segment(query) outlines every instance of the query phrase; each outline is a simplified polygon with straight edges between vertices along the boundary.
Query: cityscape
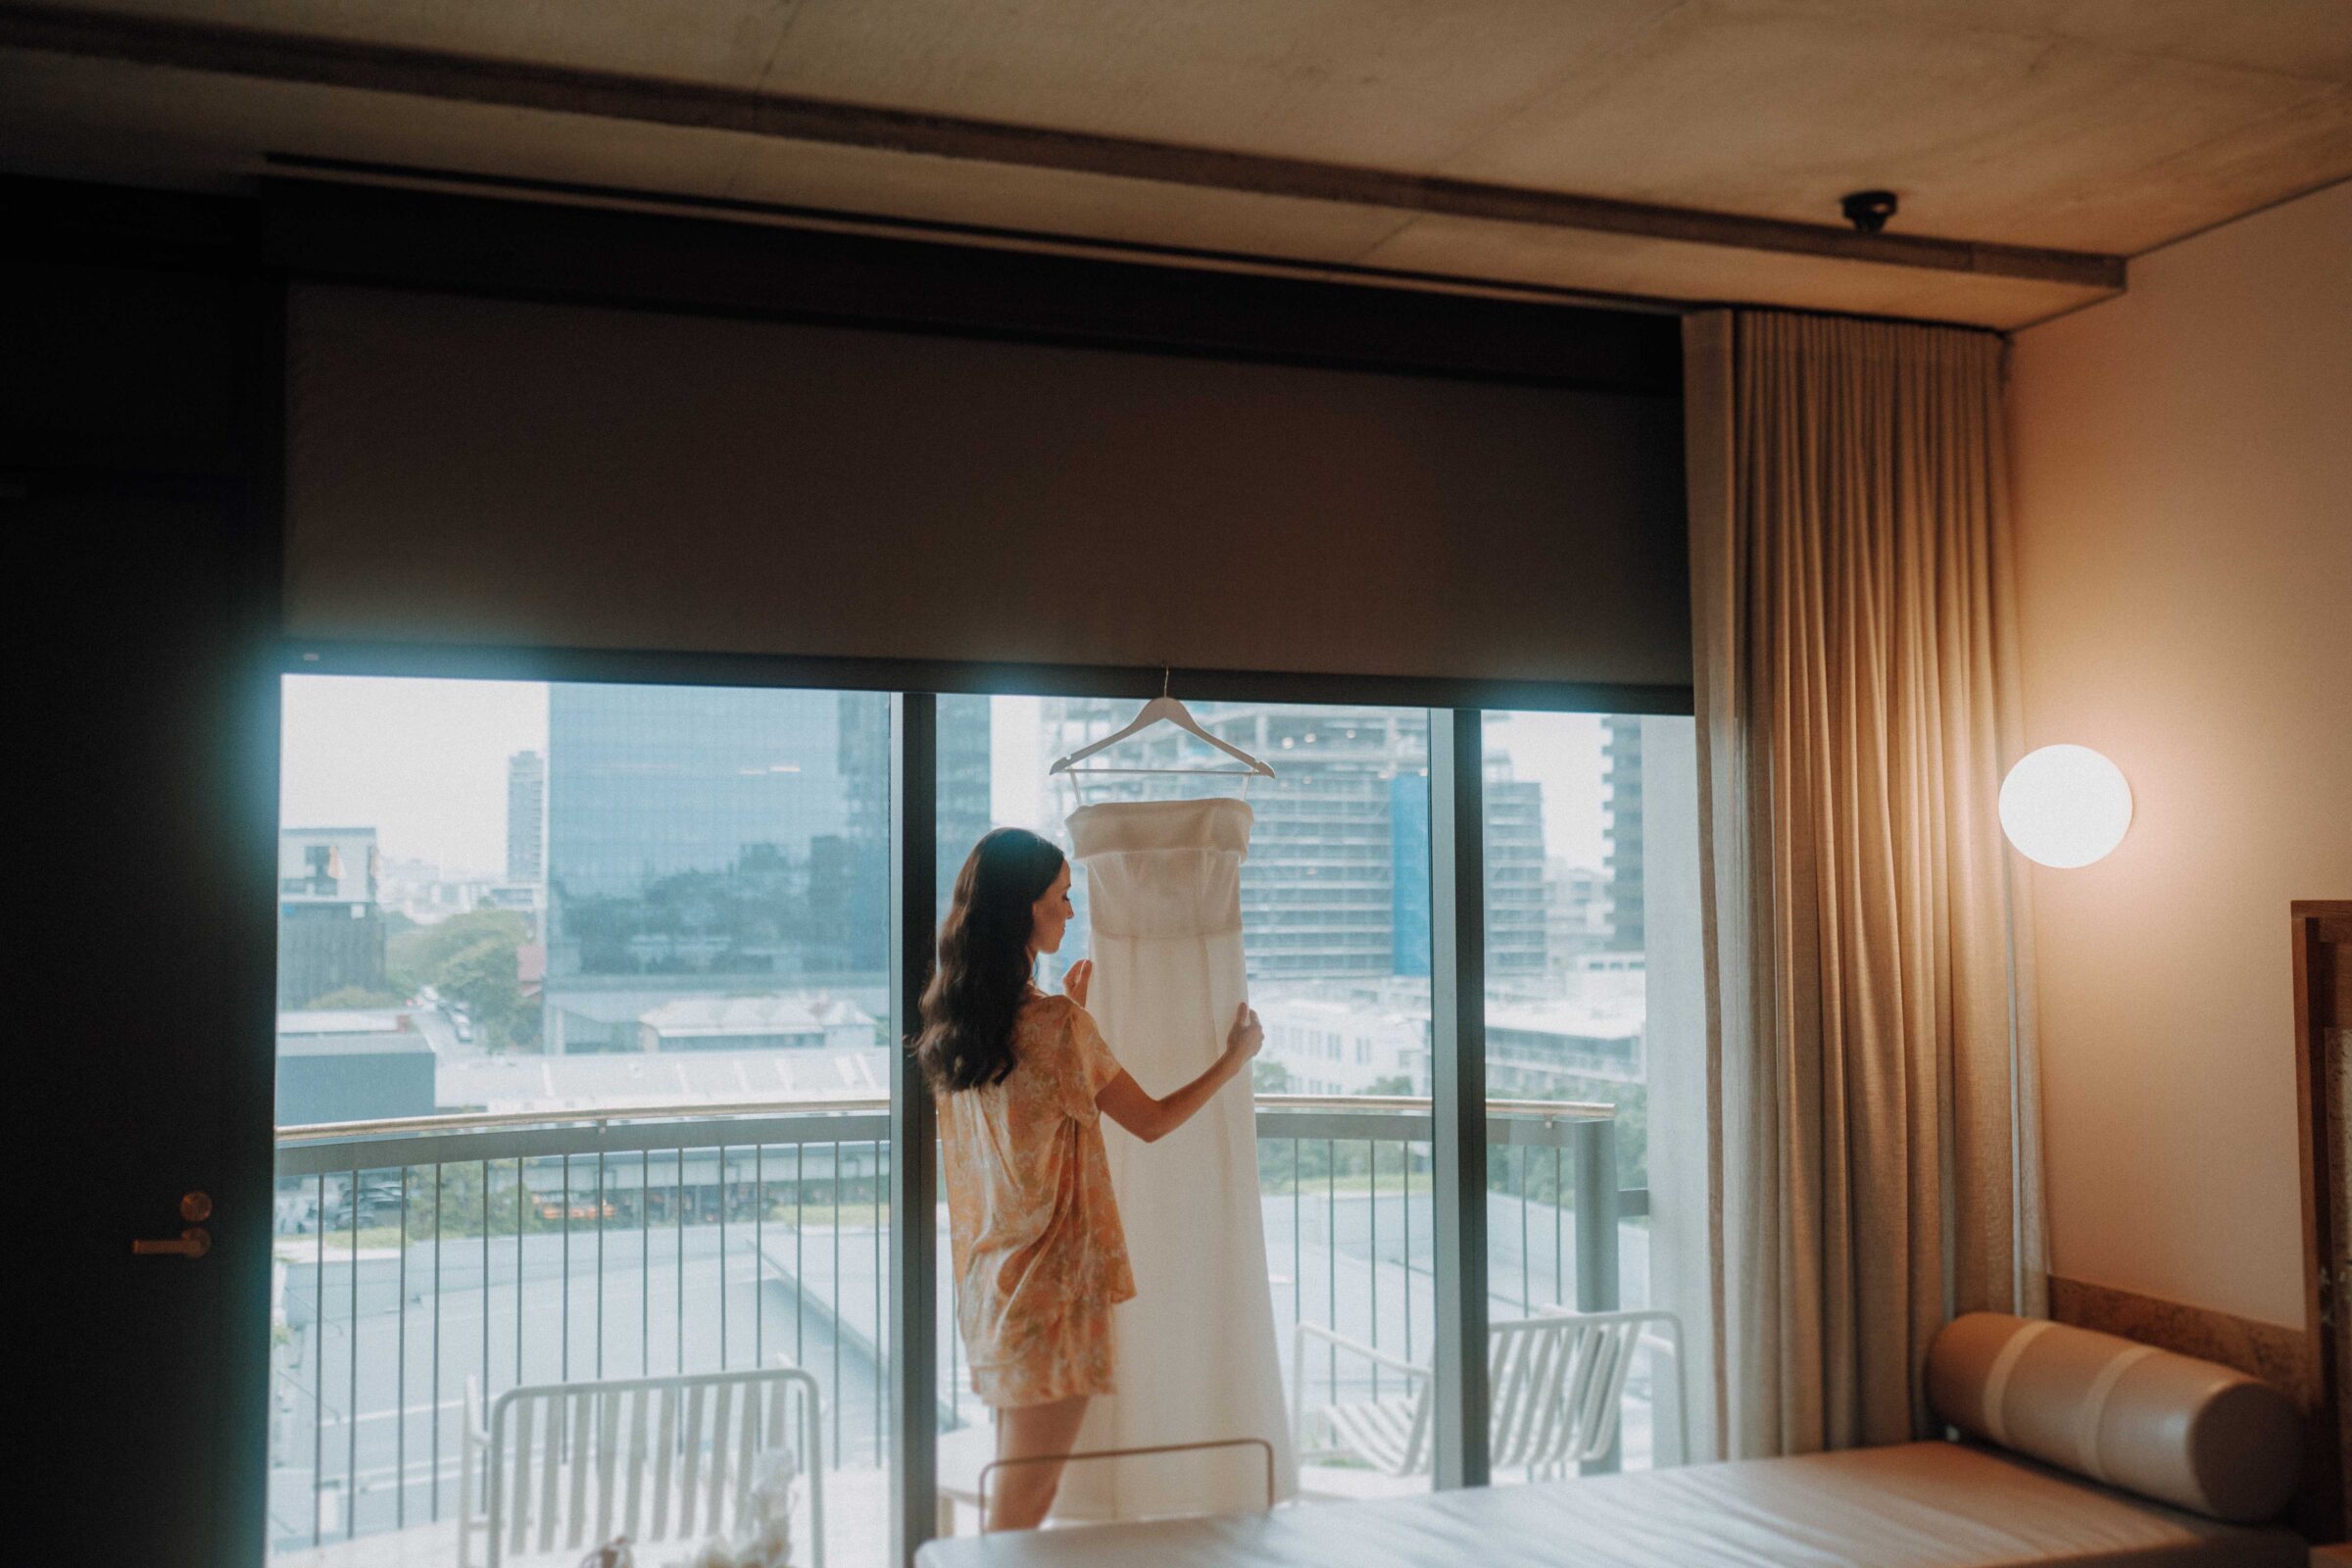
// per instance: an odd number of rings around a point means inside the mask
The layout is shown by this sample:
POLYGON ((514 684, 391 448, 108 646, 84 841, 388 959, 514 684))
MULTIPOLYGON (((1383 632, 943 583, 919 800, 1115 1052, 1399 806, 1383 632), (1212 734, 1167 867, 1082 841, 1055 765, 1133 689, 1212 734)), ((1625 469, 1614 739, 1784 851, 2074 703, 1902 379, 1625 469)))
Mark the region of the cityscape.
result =
MULTIPOLYGON (((273 1305, 272 1542, 287 1561, 377 1563, 330 1553, 448 1527, 484 1397, 526 1382, 763 1364, 778 1352, 818 1375, 830 1427, 828 1539, 841 1561, 873 1557, 858 1499, 880 1490, 888 1424, 886 1294, 888 1030, 889 703, 883 694, 558 684, 516 693, 518 745, 460 719, 452 682, 391 681, 420 772, 349 765, 341 792, 289 789, 279 853, 278 1180, 273 1305), (364 1122, 422 1127, 486 1115, 531 1130, 496 1158, 465 1133, 425 1141, 431 1162, 367 1167, 364 1122), (465 850, 437 841, 398 794, 444 781, 439 758, 466 761, 465 850), (678 1118, 657 1150, 614 1158, 587 1128, 616 1114, 678 1118), (715 1107, 774 1107, 750 1148, 702 1129, 715 1107)), ((1427 716, 1421 710, 1194 703, 1202 726, 1275 765, 1247 795, 1256 819, 1242 886, 1251 998, 1268 1030, 1255 1071, 1269 1260, 1289 1375, 1290 1323, 1320 1322, 1408 1358, 1433 1343, 1429 1147, 1404 1111, 1353 1112, 1361 1143, 1284 1133, 1333 1124, 1305 1106, 1429 1093, 1431 889, 1427 716)), ((1578 1203, 1569 1202, 1565 1139, 1606 1135, 1621 1188, 1646 1187, 1644 757, 1690 746, 1688 718, 1518 714, 1491 725, 1485 767, 1489 1093, 1495 1104, 1557 1103, 1589 1117, 1495 1152, 1491 1169, 1492 1315, 1499 1322, 1576 1296, 1578 1203)), ((1126 723, 1131 702, 949 696, 939 702, 939 906, 971 843, 1000 820, 1052 835, 1079 803, 1241 787, 1239 779, 1110 772, 1047 778, 1051 760, 1126 723)), ((288 778, 327 776, 363 723, 301 723, 333 708, 335 677, 288 677, 318 687, 288 707, 288 778)), ((946 1301, 940 1305, 942 1455, 975 1418, 946 1301)), ((1214 756, 1195 738, 1162 729, 1094 760, 1116 767, 1193 768, 1214 756)), ((1646 1218, 1617 1222, 1623 1299, 1646 1298, 1646 1218)), ((1302 1385, 1321 1402, 1379 1395, 1378 1372, 1330 1364, 1302 1385)), ((1084 955, 1085 877, 1068 946, 1040 966, 1043 985, 1084 955)), ((1650 1418, 1639 1386, 1625 1428, 1628 1454, 1647 1453, 1650 1418)), ((1327 1463, 1311 1471, 1327 1494, 1355 1494, 1364 1478, 1327 1463)))
MULTIPOLYGON (((280 849, 280 1125, 492 1111, 808 1094, 853 1099, 887 1092, 888 702, 879 694, 557 684, 547 689, 547 746, 506 759, 504 866, 447 870, 428 846, 384 844, 370 823, 287 824, 280 849)), ((1429 801, 1425 716, 1420 710, 1200 703, 1196 714, 1209 730, 1273 761, 1281 776, 1259 788, 1243 894, 1252 999, 1269 1027, 1259 1089, 1314 1095, 1426 1094, 1429 1015, 1429 801)), ((1641 1084, 1643 1001, 1642 718, 1599 716, 1600 865, 1546 853, 1544 788, 1494 749, 1486 761, 1486 900, 1493 1094, 1522 1100, 1611 1100, 1641 1084)), ((943 906, 964 850, 993 822, 991 780, 1004 763, 988 699, 948 697, 940 711, 939 899, 943 906)), ((1034 768, 1126 721, 1130 703, 1042 699, 1028 736, 1034 768)), ((1166 779, 1117 774, 1057 782, 1041 832, 1085 799, 1137 799, 1166 779)), ((1128 742, 1118 760, 1136 767, 1193 766, 1200 742, 1170 730, 1128 742)), ((1071 944, 1040 981, 1082 955, 1084 878, 1071 944)))

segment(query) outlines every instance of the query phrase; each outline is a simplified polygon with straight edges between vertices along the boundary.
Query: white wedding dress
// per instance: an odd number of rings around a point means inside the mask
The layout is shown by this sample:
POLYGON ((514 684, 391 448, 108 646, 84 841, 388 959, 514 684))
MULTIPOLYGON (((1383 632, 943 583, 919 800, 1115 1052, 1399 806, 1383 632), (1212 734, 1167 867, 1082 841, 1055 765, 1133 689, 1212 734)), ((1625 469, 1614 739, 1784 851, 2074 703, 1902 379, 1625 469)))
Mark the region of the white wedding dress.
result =
MULTIPOLYGON (((1227 1085, 1182 1128, 1149 1147, 1103 1118, 1102 1131, 1138 1295, 1113 1312, 1115 1394, 1093 1400, 1075 1446, 1078 1451, 1257 1437, 1273 1446, 1277 1499, 1296 1491, 1296 1471, 1278 1359, 1260 1200, 1252 1092, 1246 1073, 1227 1085)), ((1088 1004, 1117 1059, 1149 1093, 1166 1095, 1205 1070, 1220 1053, 1246 989, 1239 888, 1253 815, 1242 800, 1208 800, 1086 805, 1067 819, 1074 858, 1086 873, 1095 969, 1088 1004)), ((1253 1510, 1266 1504, 1265 1453, 1250 1447, 1071 1464, 1064 1475, 1054 1513, 1059 1518, 1097 1520, 1253 1510)))

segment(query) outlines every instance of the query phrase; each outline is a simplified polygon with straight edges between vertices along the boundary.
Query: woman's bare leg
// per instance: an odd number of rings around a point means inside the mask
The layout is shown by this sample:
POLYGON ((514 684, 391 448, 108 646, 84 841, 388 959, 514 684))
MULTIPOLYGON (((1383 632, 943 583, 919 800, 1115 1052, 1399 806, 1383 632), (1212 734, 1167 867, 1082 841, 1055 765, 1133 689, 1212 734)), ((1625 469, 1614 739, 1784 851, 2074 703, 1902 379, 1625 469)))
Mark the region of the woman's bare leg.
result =
MULTIPOLYGON (((1072 1449, 1090 1396, 1078 1395, 1054 1402, 1000 1409, 996 1414, 997 1457, 1004 1459, 1043 1455, 1067 1455, 1072 1449)), ((1042 1462, 1010 1466, 995 1471, 991 1479, 986 1530, 1032 1529, 1041 1524, 1053 1502, 1064 1465, 1057 1457, 1042 1462)))

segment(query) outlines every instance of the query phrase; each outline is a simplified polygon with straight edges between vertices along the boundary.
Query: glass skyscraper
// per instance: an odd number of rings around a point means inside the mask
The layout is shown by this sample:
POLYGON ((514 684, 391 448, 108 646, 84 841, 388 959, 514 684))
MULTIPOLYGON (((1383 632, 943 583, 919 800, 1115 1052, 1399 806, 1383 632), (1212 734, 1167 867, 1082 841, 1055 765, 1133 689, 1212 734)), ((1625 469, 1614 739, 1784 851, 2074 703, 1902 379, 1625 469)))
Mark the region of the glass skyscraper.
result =
POLYGON ((868 760, 887 758, 887 698, 877 693, 561 684, 550 687, 547 817, 551 984, 575 975, 830 976, 879 969, 883 961, 881 923, 858 917, 859 883, 886 879, 887 867, 866 867, 856 828, 886 819, 887 773, 877 776, 868 760))
MULTIPOLYGON (((848 831, 858 865, 852 918, 861 933, 860 952, 870 951, 875 968, 885 964, 890 896, 890 838, 893 814, 889 795, 890 756, 887 720, 878 724, 868 716, 869 694, 840 693, 841 758, 848 794, 848 831)), ((936 703, 935 890, 937 911, 943 918, 956 879, 970 850, 992 825, 992 736, 990 700, 983 695, 942 695, 936 703)))

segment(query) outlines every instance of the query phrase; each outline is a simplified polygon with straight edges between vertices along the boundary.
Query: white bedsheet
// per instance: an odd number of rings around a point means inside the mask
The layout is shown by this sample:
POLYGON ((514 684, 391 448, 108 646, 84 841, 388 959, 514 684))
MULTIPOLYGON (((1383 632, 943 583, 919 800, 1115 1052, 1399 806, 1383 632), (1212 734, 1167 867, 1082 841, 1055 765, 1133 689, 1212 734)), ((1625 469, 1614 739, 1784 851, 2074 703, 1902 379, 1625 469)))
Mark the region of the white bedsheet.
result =
POLYGON ((1069 1568, 1080 1563, 1138 1568, 1992 1568, 2062 1561, 2074 1568, 2306 1568, 2309 1547, 2287 1531, 2224 1525, 2125 1495, 2021 1460, 1957 1444, 1922 1443, 1889 1447, 1451 1493, 1372 1502, 1308 1505, 1256 1515, 1015 1533, 932 1543, 917 1553, 920 1568, 1069 1568))

